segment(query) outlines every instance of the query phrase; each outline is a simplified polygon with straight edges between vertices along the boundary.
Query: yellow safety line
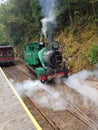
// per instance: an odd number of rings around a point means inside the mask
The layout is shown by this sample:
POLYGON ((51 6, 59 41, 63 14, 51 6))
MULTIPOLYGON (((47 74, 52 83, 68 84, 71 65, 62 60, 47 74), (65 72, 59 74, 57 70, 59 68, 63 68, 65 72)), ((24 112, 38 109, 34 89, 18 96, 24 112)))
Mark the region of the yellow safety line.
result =
POLYGON ((42 130, 42 129, 38 123, 29 110, 19 95, 11 83, 8 79, 7 77, 1 68, 0 66, 0 69, 3 75, 10 86, 10 87, 13 91, 21 104, 27 114, 37 129, 38 130, 42 130))

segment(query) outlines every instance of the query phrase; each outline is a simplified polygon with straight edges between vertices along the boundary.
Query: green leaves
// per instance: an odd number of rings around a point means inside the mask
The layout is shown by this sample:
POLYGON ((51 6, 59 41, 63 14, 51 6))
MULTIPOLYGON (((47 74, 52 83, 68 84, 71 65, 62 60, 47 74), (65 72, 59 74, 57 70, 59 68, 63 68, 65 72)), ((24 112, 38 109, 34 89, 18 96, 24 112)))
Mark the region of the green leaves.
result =
MULTIPOLYGON (((16 0, 6 0, 8 1, 4 4, 0 5, 0 24, 2 24, 2 26, 0 26, 0 32, 1 40, 4 34, 5 40, 6 40, 13 43, 14 44, 18 44, 22 41, 21 40, 25 39, 29 39, 30 40, 33 36, 34 38, 36 34, 37 36, 40 29, 40 25, 41 13, 40 8, 38 2, 38 0, 22 0, 24 1, 16 0)), ((3 40, 2 41, 3 43, 3 40)))
MULTIPOLYGON (((6 0, 8 1, 4 4, 0 5, 0 34, 1 38, 0 39, 5 38, 5 40, 9 40, 10 41, 8 42, 13 41, 11 42, 17 44, 21 42, 21 39, 27 39, 31 40, 32 38, 37 36, 41 29, 41 21, 40 23, 41 17, 41 10, 39 5, 38 0, 6 0)), ((59 3, 57 9, 57 25, 56 29, 58 29, 54 32, 58 33, 62 30, 69 26, 72 24, 75 28, 79 28, 77 27, 83 25, 86 23, 90 21, 92 22, 94 21, 93 18, 95 15, 95 23, 97 23, 98 25, 97 17, 98 11, 97 7, 98 3, 97 4, 98 0, 58 0, 59 3), (94 8, 93 9, 92 4, 94 4, 94 8)))
POLYGON ((4 35, 4 30, 5 26, 2 24, 0 24, 0 43, 4 42, 4 38, 5 40, 4 35))
POLYGON ((89 0, 90 3, 93 4, 97 2, 98 2, 98 0, 89 0))
POLYGON ((98 45, 93 44, 90 48, 90 50, 89 54, 88 59, 90 63, 90 64, 94 64, 98 63, 98 45))

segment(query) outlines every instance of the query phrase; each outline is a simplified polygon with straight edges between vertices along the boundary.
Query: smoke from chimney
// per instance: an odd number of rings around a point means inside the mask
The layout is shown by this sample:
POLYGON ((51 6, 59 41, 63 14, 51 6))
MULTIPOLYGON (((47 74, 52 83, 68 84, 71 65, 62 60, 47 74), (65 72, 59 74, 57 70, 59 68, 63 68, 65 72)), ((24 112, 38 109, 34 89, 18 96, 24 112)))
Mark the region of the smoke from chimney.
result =
POLYGON ((56 25, 56 13, 58 2, 58 0, 39 0, 39 3, 42 9, 42 13, 43 19, 41 20, 42 24, 42 32, 45 38, 47 37, 48 34, 49 43, 51 43, 53 40, 54 32, 56 25))

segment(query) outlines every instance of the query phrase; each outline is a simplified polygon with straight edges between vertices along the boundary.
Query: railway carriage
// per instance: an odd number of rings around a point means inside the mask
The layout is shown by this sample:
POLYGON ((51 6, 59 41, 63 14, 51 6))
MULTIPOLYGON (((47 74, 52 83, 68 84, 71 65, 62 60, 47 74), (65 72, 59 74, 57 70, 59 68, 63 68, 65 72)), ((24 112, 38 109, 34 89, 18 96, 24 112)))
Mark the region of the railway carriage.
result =
POLYGON ((9 45, 0 45, 0 65, 9 63, 14 64, 14 58, 13 47, 9 45))

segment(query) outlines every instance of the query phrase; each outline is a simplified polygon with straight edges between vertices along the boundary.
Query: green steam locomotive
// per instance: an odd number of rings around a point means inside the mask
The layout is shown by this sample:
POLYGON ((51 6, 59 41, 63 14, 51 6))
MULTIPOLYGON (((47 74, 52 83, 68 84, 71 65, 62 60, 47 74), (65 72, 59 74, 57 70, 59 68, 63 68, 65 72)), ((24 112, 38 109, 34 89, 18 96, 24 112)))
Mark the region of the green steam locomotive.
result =
POLYGON ((43 42, 40 43, 34 42, 25 43, 23 50, 24 50, 24 57, 25 63, 28 68, 35 73, 40 80, 40 81, 44 82, 46 81, 50 81, 58 77, 68 77, 68 70, 65 64, 62 68, 62 56, 60 52, 58 51, 59 45, 59 43, 55 41, 53 41, 50 45, 49 47, 49 44, 46 44, 43 42))

